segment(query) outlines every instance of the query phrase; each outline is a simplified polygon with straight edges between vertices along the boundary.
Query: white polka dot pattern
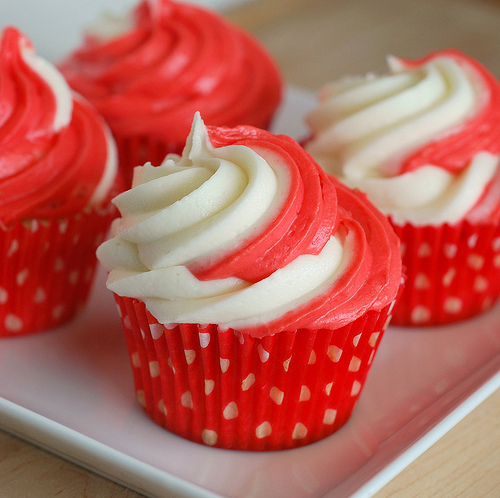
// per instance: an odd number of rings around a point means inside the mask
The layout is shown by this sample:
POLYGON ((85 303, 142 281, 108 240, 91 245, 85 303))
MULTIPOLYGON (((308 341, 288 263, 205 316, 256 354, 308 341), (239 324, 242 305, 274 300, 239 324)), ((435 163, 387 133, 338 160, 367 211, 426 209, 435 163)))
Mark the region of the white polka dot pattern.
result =
POLYGON ((13 257, 11 256, 15 253, 16 253, 19 248, 19 243, 17 239, 13 239, 11 242, 11 244, 7 252, 7 258, 13 257))
POLYGON ((421 273, 416 276, 415 281, 415 288, 418 289, 428 289, 430 286, 430 281, 428 277, 424 274, 421 273))
POLYGON ((316 354, 314 350, 312 350, 309 359, 308 364, 314 364, 316 361, 316 354))
POLYGON ((369 339, 369 344, 373 349, 375 346, 379 338, 380 334, 379 332, 375 332, 373 333, 372 333, 369 339))
POLYGON ((337 412, 333 409, 327 409, 325 412, 323 422, 324 424, 331 425, 335 422, 337 412))
POLYGON ((88 210, 84 214, 63 220, 45 220, 41 222, 34 220, 25 223, 17 222, 7 228, 0 225, 0 257, 2 261, 0 268, 0 336, 20 335, 37 332, 55 327, 69 320, 83 308, 89 293, 96 264, 96 236, 103 237, 115 212, 113 208, 103 210, 88 210), (79 241, 76 248, 73 240, 79 241))
POLYGON ((7 290, 2 287, 0 287, 0 304, 4 304, 7 302, 8 298, 8 294, 7 290))
POLYGON ((157 377, 160 375, 159 364, 157 361, 153 361, 149 362, 149 368, 151 377, 157 377))
POLYGON ((192 409, 193 408, 193 404, 191 392, 187 391, 181 395, 181 404, 186 408, 192 409))
POLYGON ((225 408, 223 412, 223 416, 226 420, 230 420, 236 418, 238 415, 238 409, 236 403, 233 401, 228 404, 225 408))
POLYGON ((430 319, 431 317, 431 313, 429 309, 424 306, 418 305, 416 305, 411 311, 411 319, 412 323, 417 324, 423 324, 427 323, 430 319))
POLYGON ((405 287, 394 311, 392 323, 398 325, 415 325, 420 326, 446 324, 471 317, 487 309, 496 302, 500 294, 500 225, 471 225, 467 221, 453 226, 446 225, 438 227, 428 226, 424 227, 394 226, 396 232, 404 245, 403 264, 407 269, 407 277, 405 287))
POLYGON ((141 362, 140 357, 138 352, 135 352, 130 355, 132 364, 132 366, 136 368, 140 368, 141 366, 141 362))
POLYGON ((296 439, 296 440, 305 438, 307 434, 307 429, 304 424, 303 424, 299 422, 295 426, 292 435, 292 439, 296 439))
POLYGON ((167 414, 167 412, 163 399, 160 399, 157 406, 158 406, 158 409, 162 414, 166 416, 167 414))
POLYGON ((446 298, 444 302, 444 309, 447 313, 452 314, 459 314, 463 306, 463 304, 461 298, 451 296, 446 298))
POLYGON ((16 278, 16 284, 19 286, 23 286, 27 279, 29 275, 29 270, 27 269, 23 269, 21 272, 17 273, 16 278))
POLYGON ((165 428, 194 441, 211 446, 258 450, 294 447, 310 443, 331 434, 346 422, 361 392, 367 373, 389 317, 389 305, 382 313, 370 312, 351 325, 335 330, 285 332, 260 339, 247 336, 241 342, 241 334, 212 325, 185 324, 174 327, 170 324, 160 333, 159 326, 141 302, 115 296, 119 305, 130 354, 137 398, 148 415, 165 428))
POLYGON ((215 382, 214 381, 209 379, 210 380, 205 380, 205 395, 210 395, 213 391, 215 386, 215 382))
POLYGON ((252 373, 250 373, 242 382, 241 387, 243 391, 247 391, 255 382, 255 375, 252 373))
POLYGON ((342 354, 342 349, 334 345, 330 345, 328 349, 327 354, 330 360, 335 363, 338 363, 342 354))
POLYGON ((201 435, 203 443, 207 445, 212 446, 216 444, 218 437, 217 439, 217 434, 216 432, 212 430, 204 429, 201 435))
POLYGON ((264 421, 263 423, 256 427, 255 432, 257 438, 261 439, 269 436, 272 432, 272 428, 271 424, 267 421, 264 421))
POLYGON ((474 281, 473 288, 474 291, 479 293, 481 292, 485 292, 488 288, 488 279, 485 278, 480 275, 478 275, 474 281))
POLYGON ((442 283, 445 287, 449 287, 452 283, 452 282, 455 277, 456 273, 456 269, 452 267, 445 273, 442 279, 442 283))
POLYGON ((264 363, 269 359, 269 353, 259 344, 257 348, 258 349, 258 353, 261 361, 264 363))
POLYGON ((200 340, 200 344, 202 348, 207 348, 210 342, 210 334, 206 333, 201 333, 199 334, 200 340))
POLYGON ((195 361, 196 357, 196 352, 193 350, 185 350, 184 353, 185 353, 186 361, 189 364, 193 363, 195 361))
POLYGON ((153 339, 157 339, 163 335, 164 331, 163 327, 161 325, 157 324, 150 324, 150 331, 153 338, 153 339))
POLYGON ((16 333, 22 330, 23 326, 23 322, 21 318, 13 314, 7 314, 6 318, 5 319, 5 328, 8 332, 15 333, 16 333))
POLYGON ((308 401, 311 397, 311 393, 308 387, 302 384, 300 394, 299 401, 308 401))
POLYGON ((354 355, 351 359, 348 370, 353 372, 357 372, 360 368, 361 364, 361 360, 355 356, 354 355))
POLYGON ((351 396, 357 396, 360 392, 362 386, 360 382, 356 380, 355 380, 352 385, 351 392, 351 396))
POLYGON ((139 403, 142 407, 146 407, 146 403, 145 394, 143 390, 138 390, 136 394, 137 399, 139 403))
POLYGON ((270 391, 270 396, 273 401, 278 405, 281 405, 283 401, 284 396, 284 392, 280 390, 280 389, 276 387, 272 387, 270 391))
POLYGON ((428 243, 424 242, 419 246, 418 253, 419 257, 423 258, 431 256, 432 252, 432 248, 431 247, 428 243))

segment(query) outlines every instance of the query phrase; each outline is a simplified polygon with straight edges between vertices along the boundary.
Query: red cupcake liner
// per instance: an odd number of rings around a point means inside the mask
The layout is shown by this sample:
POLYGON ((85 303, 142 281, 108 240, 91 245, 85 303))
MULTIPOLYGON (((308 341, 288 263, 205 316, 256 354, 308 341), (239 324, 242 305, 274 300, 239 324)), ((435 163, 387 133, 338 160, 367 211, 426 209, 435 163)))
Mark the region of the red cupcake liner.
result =
POLYGON ((2 263, 0 267, 0 337, 12 337, 37 332, 55 327, 64 323, 76 315, 86 302, 92 284, 97 262, 95 254, 96 248, 104 239, 112 219, 116 214, 114 206, 109 205, 105 208, 95 208, 86 210, 72 217, 57 219, 19 221, 8 227, 0 227, 0 251, 2 263))
POLYGON ((500 224, 492 224, 474 225, 465 221, 456 225, 426 226, 421 227, 408 224, 402 226, 392 225, 401 242, 402 259, 407 275, 406 285, 394 310, 391 324, 409 326, 431 326, 448 324, 474 316, 490 308, 500 296, 500 224))
POLYGON ((252 450, 276 450, 302 446, 324 438, 336 431, 347 421, 359 396, 375 354, 389 320, 393 303, 380 311, 370 311, 350 324, 336 330, 313 330, 301 329, 294 332, 283 332, 259 339, 244 335, 232 329, 223 329, 215 325, 184 324, 161 325, 147 310, 142 301, 114 295, 119 307, 134 377, 136 395, 147 415, 162 427, 182 437, 201 444, 229 449, 252 450))

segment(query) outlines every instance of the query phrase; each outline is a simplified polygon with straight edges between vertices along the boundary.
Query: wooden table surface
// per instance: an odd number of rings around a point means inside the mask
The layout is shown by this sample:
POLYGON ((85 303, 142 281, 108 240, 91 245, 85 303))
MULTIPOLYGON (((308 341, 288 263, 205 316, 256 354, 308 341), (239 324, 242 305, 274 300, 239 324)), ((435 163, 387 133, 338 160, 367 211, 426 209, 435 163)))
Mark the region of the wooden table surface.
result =
MULTIPOLYGON (((329 0, 260 0, 234 9, 224 15, 256 35, 274 55, 288 83, 314 90, 326 82, 347 74, 363 74, 370 71, 384 72, 387 53, 410 58, 422 56, 433 50, 450 47, 458 48, 481 62, 500 79, 500 1, 475 0, 329 0)), ((500 391, 497 391, 381 490, 376 497, 500 496, 500 391)), ((0 432, 0 497, 138 497, 136 493, 4 433, 0 432)))

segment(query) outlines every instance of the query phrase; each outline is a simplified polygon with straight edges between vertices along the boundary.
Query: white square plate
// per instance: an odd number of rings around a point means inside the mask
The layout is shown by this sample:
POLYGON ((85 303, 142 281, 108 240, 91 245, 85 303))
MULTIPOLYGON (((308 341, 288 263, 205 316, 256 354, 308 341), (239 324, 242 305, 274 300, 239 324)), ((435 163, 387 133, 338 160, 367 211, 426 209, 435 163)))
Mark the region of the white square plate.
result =
MULTIPOLYGON (((88 305, 82 315, 67 325, 41 334, 0 341, 0 426, 7 430, 138 491, 152 496, 177 495, 204 496, 281 496, 285 497, 370 495, 379 489, 500 385, 500 306, 476 318, 456 325, 432 329, 406 329, 389 327, 376 357, 366 385, 350 420, 340 431, 322 441, 300 449, 263 453, 229 451, 205 447, 182 439, 155 425, 136 403, 129 362, 118 316, 111 293, 104 287, 105 275, 101 268, 88 305)), ((315 102, 310 93, 290 88, 274 129, 301 139, 305 135, 302 116, 315 102)))

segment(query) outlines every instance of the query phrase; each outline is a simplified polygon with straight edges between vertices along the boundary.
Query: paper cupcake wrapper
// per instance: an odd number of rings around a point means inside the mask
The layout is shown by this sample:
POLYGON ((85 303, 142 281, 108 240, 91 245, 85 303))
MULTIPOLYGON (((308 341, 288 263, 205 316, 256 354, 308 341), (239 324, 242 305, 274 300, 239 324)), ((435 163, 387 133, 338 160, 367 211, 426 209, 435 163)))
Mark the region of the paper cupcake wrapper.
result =
POLYGON ((0 228, 0 256, 2 263, 0 267, 0 337, 12 337, 45 330, 62 324, 77 314, 87 300, 96 267, 95 249, 104 240, 112 218, 116 215, 114 206, 110 205, 105 208, 93 208, 68 218, 49 220, 31 220, 24 222, 18 222, 7 228, 0 228))
POLYGON ((196 324, 160 325, 147 310, 143 302, 134 299, 115 296, 121 315, 133 372, 137 398, 145 411, 157 424, 182 437, 201 444, 230 449, 253 450, 275 450, 302 446, 329 436, 347 421, 362 389, 374 356, 390 317, 391 305, 380 311, 370 311, 349 325, 336 330, 299 330, 295 332, 283 332, 258 340, 233 330, 196 324))
POLYGON ((405 287, 394 311, 391 324, 410 326, 429 326, 446 324, 469 318, 490 308, 496 301, 500 293, 500 224, 490 225, 475 225, 464 222, 457 225, 427 226, 420 227, 407 224, 403 226, 393 225, 396 233, 400 237, 403 263, 406 268, 407 278, 405 287))

